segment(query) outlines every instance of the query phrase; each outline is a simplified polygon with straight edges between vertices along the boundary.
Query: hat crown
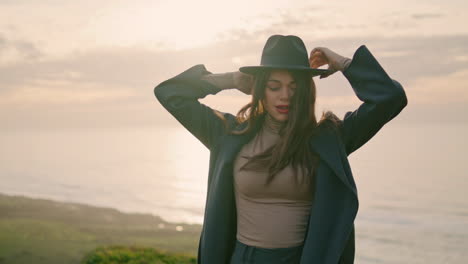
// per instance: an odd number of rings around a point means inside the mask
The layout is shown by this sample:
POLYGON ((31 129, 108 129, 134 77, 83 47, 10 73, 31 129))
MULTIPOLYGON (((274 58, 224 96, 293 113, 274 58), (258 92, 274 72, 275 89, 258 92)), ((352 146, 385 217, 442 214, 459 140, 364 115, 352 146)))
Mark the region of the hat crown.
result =
POLYGON ((284 35, 272 35, 267 41, 265 45, 262 53, 260 65, 265 66, 282 66, 286 68, 288 66, 305 67, 309 67, 308 54, 305 46, 303 41, 299 37, 292 35, 282 36, 284 35))
POLYGON ((316 76, 328 72, 328 70, 312 68, 310 67, 308 53, 303 41, 298 36, 290 35, 280 35, 276 34, 269 37, 263 49, 260 65, 256 66, 245 66, 238 68, 242 73, 255 74, 265 69, 283 69, 303 71, 311 74, 311 76, 316 76))

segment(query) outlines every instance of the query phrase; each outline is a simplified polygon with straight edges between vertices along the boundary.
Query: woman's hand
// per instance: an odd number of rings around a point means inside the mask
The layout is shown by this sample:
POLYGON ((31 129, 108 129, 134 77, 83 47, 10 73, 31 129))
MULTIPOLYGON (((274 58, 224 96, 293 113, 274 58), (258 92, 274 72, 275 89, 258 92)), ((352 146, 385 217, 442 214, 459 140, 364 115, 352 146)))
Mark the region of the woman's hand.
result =
POLYGON ((248 95, 252 94, 254 83, 254 79, 252 75, 243 73, 239 71, 235 71, 237 72, 233 72, 233 77, 235 88, 236 88, 240 91, 248 95))
POLYGON ((329 72, 320 76, 320 78, 325 78, 329 76, 337 71, 343 71, 350 65, 351 59, 342 56, 336 53, 325 47, 317 47, 312 50, 309 58, 310 68, 318 68, 323 65, 328 64, 328 68, 329 72))

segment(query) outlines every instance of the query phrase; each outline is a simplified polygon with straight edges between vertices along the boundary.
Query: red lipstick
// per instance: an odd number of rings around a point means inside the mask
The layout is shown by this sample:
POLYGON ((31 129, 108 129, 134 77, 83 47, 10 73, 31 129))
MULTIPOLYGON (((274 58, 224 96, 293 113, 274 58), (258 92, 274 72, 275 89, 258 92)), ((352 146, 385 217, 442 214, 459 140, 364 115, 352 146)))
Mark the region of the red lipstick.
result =
POLYGON ((286 114, 289 112, 289 106, 287 105, 277 105, 276 108, 279 113, 286 114))

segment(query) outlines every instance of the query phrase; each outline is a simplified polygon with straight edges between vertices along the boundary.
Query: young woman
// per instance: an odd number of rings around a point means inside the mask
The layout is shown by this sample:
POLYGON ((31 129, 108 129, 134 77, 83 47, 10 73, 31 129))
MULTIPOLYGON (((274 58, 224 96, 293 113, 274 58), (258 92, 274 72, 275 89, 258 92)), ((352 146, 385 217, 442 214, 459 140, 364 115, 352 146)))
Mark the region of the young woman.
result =
POLYGON ((364 44, 358 48, 351 60, 323 47, 313 49, 309 57, 303 42, 298 36, 273 35, 269 37, 264 47, 260 65, 242 67, 236 72, 212 74, 202 64, 196 65, 176 76, 157 85, 154 91, 157 98, 172 115, 210 150, 208 185, 204 222, 199 244, 198 262, 210 264, 229 263, 275 263, 346 264, 354 262, 354 221, 358 208, 357 190, 347 157, 364 144, 407 105, 407 98, 401 85, 390 78, 364 44), (354 111, 348 111, 342 120, 331 112, 324 113, 318 122, 315 116, 316 88, 312 77, 325 78, 340 70, 348 80, 357 96, 363 103, 354 111), (200 103, 198 99, 233 87, 251 96, 251 102, 242 108, 236 116, 218 111, 200 103), (328 70, 317 68, 328 63, 328 70))

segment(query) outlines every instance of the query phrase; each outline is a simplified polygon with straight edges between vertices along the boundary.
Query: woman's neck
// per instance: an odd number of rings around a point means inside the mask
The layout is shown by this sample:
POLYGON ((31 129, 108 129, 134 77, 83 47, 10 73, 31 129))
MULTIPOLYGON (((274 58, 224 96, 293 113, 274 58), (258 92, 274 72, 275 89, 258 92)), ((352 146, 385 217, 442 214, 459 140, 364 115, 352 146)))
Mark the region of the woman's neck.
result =
POLYGON ((264 122, 264 127, 270 131, 276 134, 279 134, 280 130, 284 127, 286 126, 286 122, 281 122, 275 119, 269 114, 267 112, 264 122))

